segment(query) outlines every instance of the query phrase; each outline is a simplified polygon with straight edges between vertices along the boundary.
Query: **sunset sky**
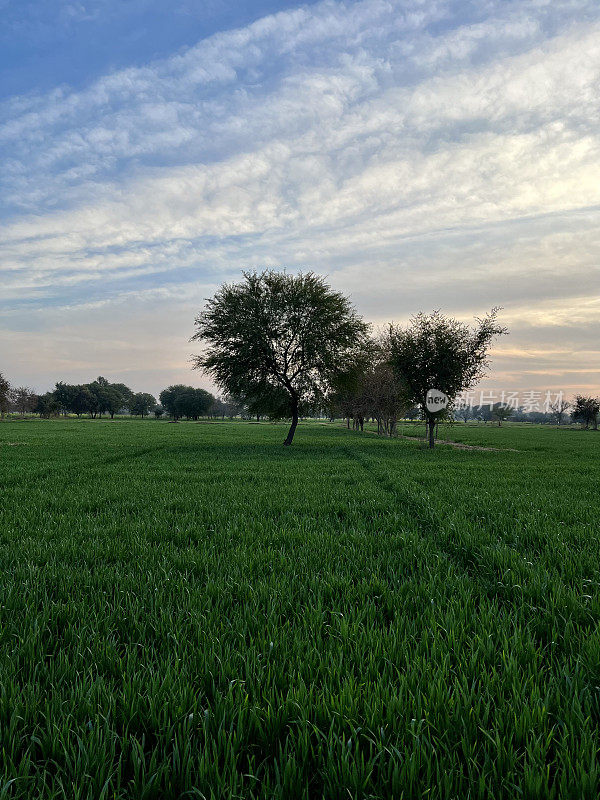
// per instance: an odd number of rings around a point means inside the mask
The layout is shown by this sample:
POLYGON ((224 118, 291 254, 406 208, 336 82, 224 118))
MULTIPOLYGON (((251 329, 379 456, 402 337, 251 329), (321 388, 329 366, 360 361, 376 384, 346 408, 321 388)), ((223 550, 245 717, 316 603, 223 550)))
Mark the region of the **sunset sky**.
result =
POLYGON ((375 325, 406 322, 412 313, 438 309, 468 321, 499 305, 510 334, 495 346, 492 373, 484 384, 499 389, 600 393, 600 4, 595 0, 377 0, 314 3, 166 0, 0 0, 0 370, 13 382, 46 392, 58 380, 86 383, 99 375, 154 394, 178 381, 211 388, 205 377, 189 368, 194 317, 221 282, 239 279, 242 268, 313 269, 349 295, 360 313, 375 325))

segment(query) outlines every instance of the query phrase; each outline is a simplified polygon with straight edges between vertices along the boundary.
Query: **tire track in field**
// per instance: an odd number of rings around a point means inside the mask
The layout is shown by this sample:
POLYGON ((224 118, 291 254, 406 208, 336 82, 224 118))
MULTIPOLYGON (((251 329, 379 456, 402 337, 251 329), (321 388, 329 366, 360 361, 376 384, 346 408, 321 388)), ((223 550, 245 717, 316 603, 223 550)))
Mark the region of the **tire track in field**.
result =
POLYGON ((400 488, 397 483, 391 480, 389 476, 376 467, 370 459, 357 451, 348 447, 341 448, 349 459, 356 461, 368 474, 377 487, 381 488, 400 502, 403 508, 411 514, 412 518, 417 520, 424 531, 428 533, 433 533, 439 530, 440 522, 438 515, 428 506, 416 499, 408 490, 400 488))
MULTIPOLYGON (((470 541, 459 538, 454 542, 450 537, 457 533, 448 531, 444 520, 435 510, 424 501, 419 499, 407 488, 402 487, 376 466, 367 456, 349 448, 342 448, 349 458, 359 463, 374 483, 385 491, 406 510, 412 521, 416 522, 421 532, 429 535, 430 540, 436 551, 450 561, 458 571, 467 576, 485 594, 497 594, 497 580, 495 576, 491 577, 490 568, 485 565, 485 548, 489 538, 482 529, 482 540, 477 547, 473 547, 470 541)), ((408 477, 408 485, 415 486, 413 478, 408 477)))
POLYGON ((13 479, 2 479, 2 488, 10 488, 23 485, 31 481, 35 482, 49 478, 59 478, 63 476, 70 479, 75 474, 80 475, 83 470, 92 470, 132 460, 165 449, 167 445, 148 447, 98 460, 88 460, 82 463, 59 464, 55 462, 39 470, 19 474, 13 479))

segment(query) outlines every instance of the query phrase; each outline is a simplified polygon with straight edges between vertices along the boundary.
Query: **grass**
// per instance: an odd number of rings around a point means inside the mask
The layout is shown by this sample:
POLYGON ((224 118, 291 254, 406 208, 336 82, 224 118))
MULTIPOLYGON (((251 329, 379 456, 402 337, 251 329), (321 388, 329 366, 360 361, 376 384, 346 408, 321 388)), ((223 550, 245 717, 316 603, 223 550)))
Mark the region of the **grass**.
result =
POLYGON ((301 424, 293 448, 282 448, 285 426, 264 424, 73 421, 0 423, 0 798, 412 798, 597 798, 600 792, 600 557, 598 518, 600 436, 592 432, 513 426, 454 426, 439 435, 500 451, 459 450, 443 445, 430 452, 412 440, 386 440, 327 424, 301 424))

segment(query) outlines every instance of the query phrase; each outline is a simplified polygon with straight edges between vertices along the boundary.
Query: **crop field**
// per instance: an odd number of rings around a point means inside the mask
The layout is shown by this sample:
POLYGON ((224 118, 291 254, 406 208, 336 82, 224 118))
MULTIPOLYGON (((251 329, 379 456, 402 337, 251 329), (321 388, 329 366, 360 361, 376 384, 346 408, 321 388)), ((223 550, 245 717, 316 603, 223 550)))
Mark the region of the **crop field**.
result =
POLYGON ((412 439, 387 440, 346 430, 340 423, 301 423, 292 448, 281 447, 286 427, 260 422, 65 421, 0 423, 0 798, 278 798, 428 798, 597 798, 600 793, 600 543, 599 508, 600 434, 568 429, 474 425, 440 429, 440 436, 486 450, 439 446, 431 452, 412 439))

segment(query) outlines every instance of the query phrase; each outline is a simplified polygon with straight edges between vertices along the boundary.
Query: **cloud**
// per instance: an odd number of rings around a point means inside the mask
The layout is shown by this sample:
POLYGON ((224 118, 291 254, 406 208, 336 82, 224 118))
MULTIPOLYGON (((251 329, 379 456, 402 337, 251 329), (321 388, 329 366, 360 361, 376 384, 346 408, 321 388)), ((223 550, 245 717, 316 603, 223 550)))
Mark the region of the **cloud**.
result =
POLYGON ((600 95, 600 10, 591 0, 461 3, 445 0, 423 3, 377 0, 326 2, 269 16, 239 30, 218 34, 166 59, 108 74, 80 91, 62 87, 48 93, 12 98, 1 106, 0 143, 4 151, 1 256, 8 328, 33 308, 58 330, 51 308, 72 316, 85 307, 107 326, 125 297, 138 314, 162 290, 166 330, 175 313, 193 313, 189 297, 248 266, 310 267, 329 275, 335 286, 350 291, 360 310, 375 322, 406 319, 413 310, 441 307, 468 317, 500 302, 521 340, 505 358, 518 365, 533 329, 546 331, 545 353, 552 351, 552 326, 561 325, 583 343, 594 306, 580 304, 581 295, 597 292, 599 233, 600 95))

